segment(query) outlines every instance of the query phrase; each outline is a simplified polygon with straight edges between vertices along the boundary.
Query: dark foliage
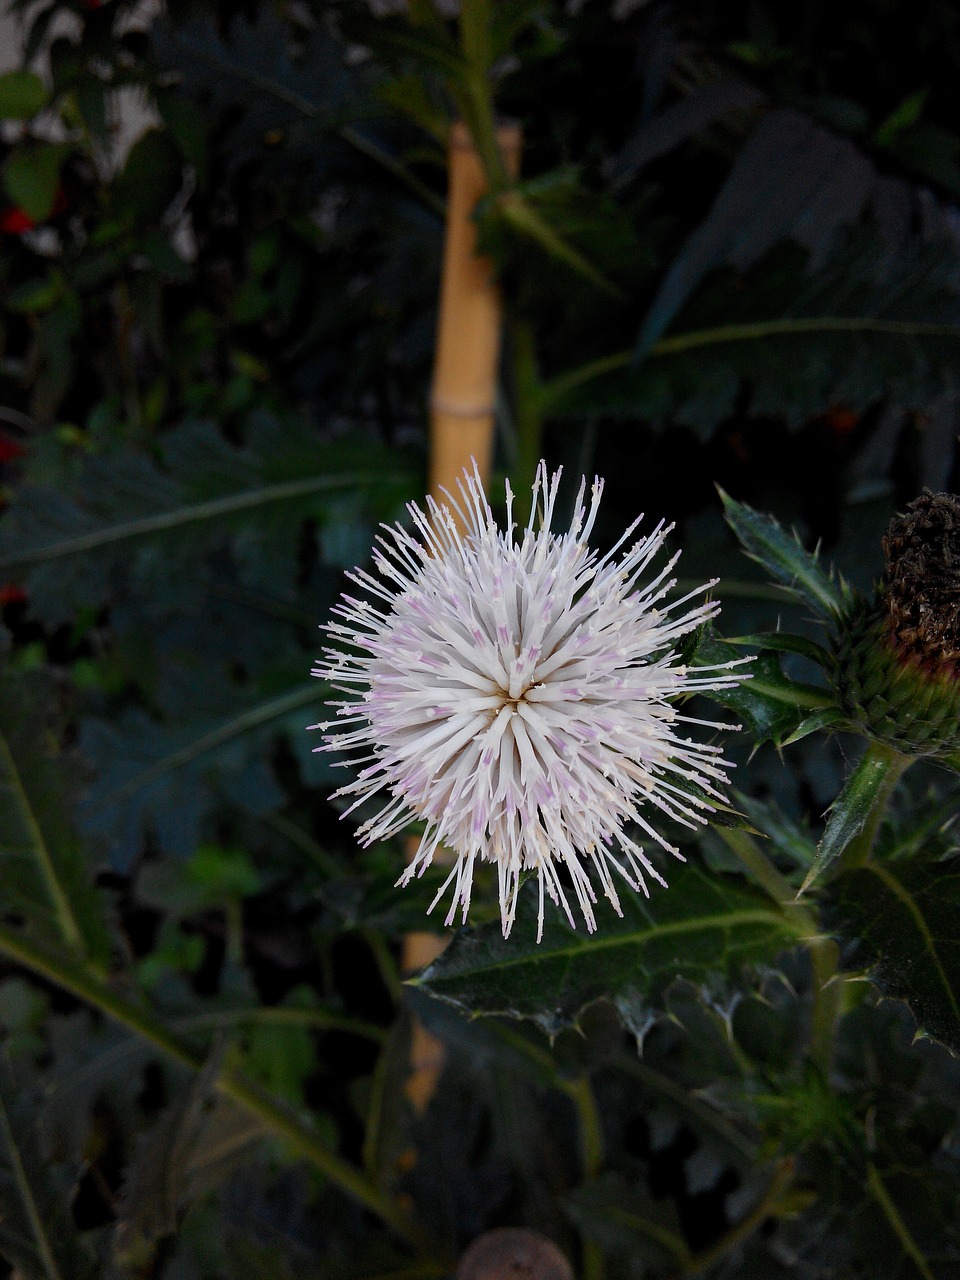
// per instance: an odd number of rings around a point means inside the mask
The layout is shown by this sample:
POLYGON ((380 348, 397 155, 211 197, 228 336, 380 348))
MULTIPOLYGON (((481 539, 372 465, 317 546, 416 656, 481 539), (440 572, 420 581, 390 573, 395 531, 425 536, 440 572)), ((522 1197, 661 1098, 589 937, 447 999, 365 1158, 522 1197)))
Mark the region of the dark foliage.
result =
POLYGON ((947 1280, 960 1269, 960 886, 956 858, 956 752, 911 765, 836 688, 844 620, 881 571, 883 527, 924 488, 956 490, 960 327, 960 136, 954 132, 960 20, 952 4, 607 3, 388 4, 173 1, 153 20, 129 0, 16 0, 26 24, 24 66, 0 77, 0 595, 3 672, 0 676, 0 1258, 27 1280, 233 1280, 447 1276, 466 1243, 492 1226, 532 1226, 560 1243, 586 1280, 693 1275, 813 1280, 947 1280), (526 899, 509 942, 500 937, 493 880, 479 875, 471 925, 414 985, 401 982, 403 937, 441 924, 422 913, 443 878, 437 870, 400 892, 401 842, 360 851, 329 797, 338 775, 307 732, 329 692, 308 674, 343 574, 424 489, 427 403, 442 245, 446 130, 456 114, 471 127, 492 183, 476 219, 506 299, 497 467, 524 495, 539 456, 609 482, 594 539, 609 546, 639 511, 676 521, 686 585, 718 576, 723 632, 704 630, 686 657, 703 663, 756 654, 751 681, 716 697, 741 724, 737 796, 702 837, 674 831, 691 866, 671 870, 671 889, 585 936, 552 919, 538 948, 526 899), (442 1047, 443 1069, 426 1106, 410 1100, 410 1065, 425 1028, 442 1047), (497 114, 523 124, 523 173, 508 184, 492 144, 497 114), (117 134, 133 103, 147 104, 147 125, 133 141, 117 134))

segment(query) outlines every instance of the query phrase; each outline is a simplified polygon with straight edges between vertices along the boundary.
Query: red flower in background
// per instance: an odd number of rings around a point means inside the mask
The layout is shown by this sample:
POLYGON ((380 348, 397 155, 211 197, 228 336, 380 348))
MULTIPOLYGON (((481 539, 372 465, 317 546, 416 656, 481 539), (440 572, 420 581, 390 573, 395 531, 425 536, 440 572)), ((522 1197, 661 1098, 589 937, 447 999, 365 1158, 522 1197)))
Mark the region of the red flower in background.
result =
POLYGON ((0 431, 0 465, 5 464, 24 456, 26 452, 25 448, 21 443, 0 431))
MULTIPOLYGON (((36 228, 39 222, 23 209, 17 206, 9 206, 0 212, 0 234, 19 235, 36 228)), ((48 218, 52 218, 66 211, 69 206, 69 201, 62 185, 59 185, 48 218)))
POLYGON ((27 231, 32 230, 37 224, 23 209, 13 206, 3 210, 0 214, 0 234, 20 235, 27 231))

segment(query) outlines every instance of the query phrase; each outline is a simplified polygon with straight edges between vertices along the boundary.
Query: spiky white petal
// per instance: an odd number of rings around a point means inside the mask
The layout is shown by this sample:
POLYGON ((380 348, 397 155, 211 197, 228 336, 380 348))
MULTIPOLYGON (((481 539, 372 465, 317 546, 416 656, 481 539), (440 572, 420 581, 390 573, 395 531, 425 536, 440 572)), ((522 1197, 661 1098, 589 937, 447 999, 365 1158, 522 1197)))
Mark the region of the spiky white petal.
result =
POLYGON ((666 884, 626 827, 633 826, 679 858, 648 816, 653 808, 689 828, 707 820, 731 766, 718 747, 686 737, 688 724, 722 727, 682 715, 673 703, 696 690, 732 687, 743 677, 728 664, 689 669, 677 660, 674 642, 719 612, 715 601, 689 605, 715 582, 668 603, 678 552, 646 580, 642 578, 673 527, 662 524, 627 546, 641 520, 634 521, 611 551, 601 556, 587 546, 604 485, 595 479, 587 508, 583 481, 568 532, 551 531, 560 473, 549 478, 541 462, 534 487, 533 515, 518 540, 507 484, 507 529, 497 527, 475 468, 459 485, 459 499, 408 506, 415 532, 385 526, 372 555, 378 576, 360 570, 348 575, 364 595, 342 597, 325 632, 339 648, 327 648, 313 673, 349 696, 334 705, 338 719, 324 725, 323 751, 358 751, 363 768, 337 795, 353 797, 348 813, 378 793, 387 800, 357 831, 363 845, 393 836, 418 817, 427 825, 418 849, 398 883, 423 873, 442 844, 455 852, 457 860, 432 906, 453 886, 448 925, 459 907, 466 921, 477 860, 497 864, 503 934, 512 928, 522 870, 538 872, 540 932, 546 892, 574 925, 570 890, 590 932, 595 929, 593 877, 619 914, 614 870, 635 890, 648 894, 644 875, 666 884))

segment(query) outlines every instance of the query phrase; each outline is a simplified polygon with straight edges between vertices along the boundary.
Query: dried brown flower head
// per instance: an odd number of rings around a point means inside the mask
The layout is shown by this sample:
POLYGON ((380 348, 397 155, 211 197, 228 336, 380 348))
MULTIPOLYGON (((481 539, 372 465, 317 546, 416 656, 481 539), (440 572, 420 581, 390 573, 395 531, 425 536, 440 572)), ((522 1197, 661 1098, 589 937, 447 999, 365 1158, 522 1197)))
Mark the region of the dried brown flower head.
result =
POLYGON ((908 506, 904 515, 893 518, 882 541, 886 565, 883 596, 891 626, 891 639, 901 654, 912 654, 932 675, 960 674, 960 499, 953 495, 926 490, 908 506))
POLYGON ((945 756, 960 751, 960 498, 927 490, 890 523, 882 543, 887 566, 873 599, 860 598, 839 621, 834 643, 834 675, 843 704, 853 723, 865 732, 907 754, 945 756))

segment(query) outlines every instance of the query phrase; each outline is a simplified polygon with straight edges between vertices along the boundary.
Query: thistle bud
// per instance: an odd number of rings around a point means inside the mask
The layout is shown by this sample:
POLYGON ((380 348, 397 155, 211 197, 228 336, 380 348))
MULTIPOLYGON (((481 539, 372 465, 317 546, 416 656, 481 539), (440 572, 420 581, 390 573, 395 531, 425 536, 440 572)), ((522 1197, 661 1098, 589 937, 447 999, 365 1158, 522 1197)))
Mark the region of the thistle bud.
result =
POLYGON ((926 490, 898 517, 894 518, 882 540, 885 563, 884 575, 872 599, 860 598, 840 620, 834 643, 835 678, 845 709, 856 727, 907 754, 937 756, 960 750, 960 499, 926 490))

